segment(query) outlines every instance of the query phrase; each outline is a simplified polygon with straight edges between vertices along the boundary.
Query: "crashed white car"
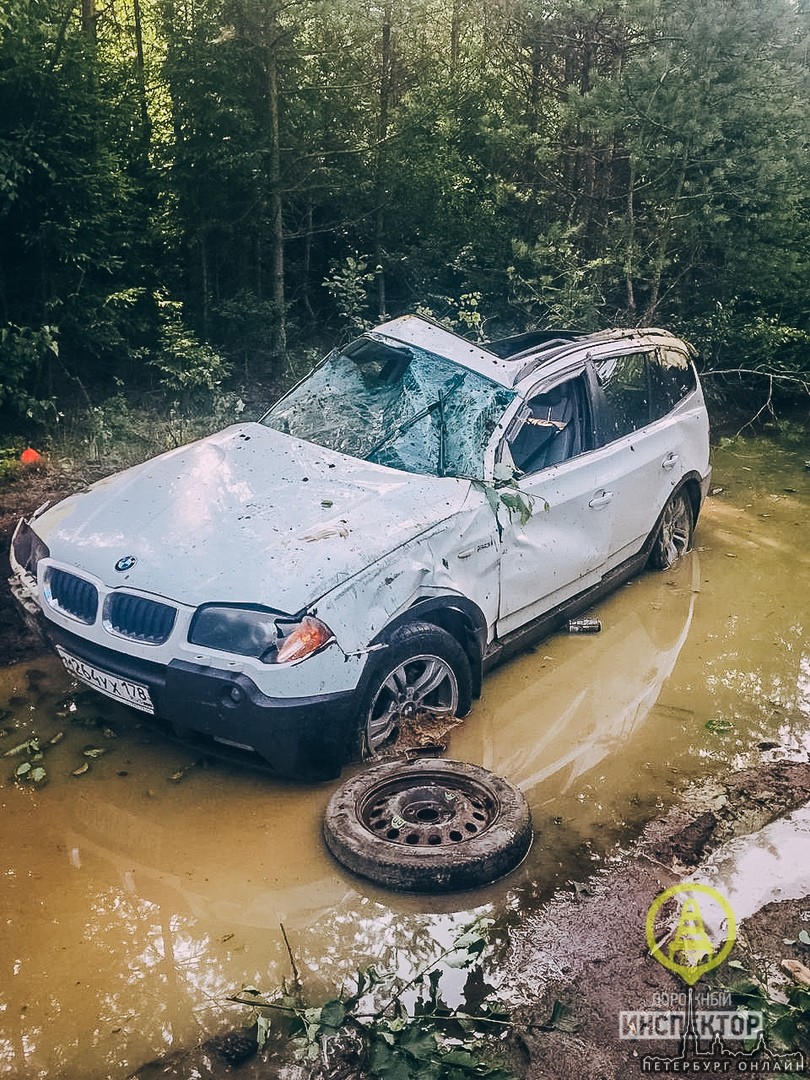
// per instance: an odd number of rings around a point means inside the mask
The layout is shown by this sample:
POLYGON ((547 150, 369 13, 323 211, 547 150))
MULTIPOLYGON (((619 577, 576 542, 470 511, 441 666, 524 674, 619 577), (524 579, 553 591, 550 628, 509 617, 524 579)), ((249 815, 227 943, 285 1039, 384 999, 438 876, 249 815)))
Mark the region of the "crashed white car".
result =
POLYGON ((687 549, 709 481, 709 424, 689 345, 661 330, 614 330, 590 335, 542 330, 480 346, 421 318, 406 316, 386 323, 331 354, 257 422, 242 423, 99 482, 18 524, 11 554, 15 592, 27 608, 42 613, 48 634, 71 676, 163 723, 176 735, 257 755, 280 775, 314 779, 335 777, 346 762, 392 747, 407 720, 467 714, 488 666, 560 625, 648 564, 666 568, 687 549))

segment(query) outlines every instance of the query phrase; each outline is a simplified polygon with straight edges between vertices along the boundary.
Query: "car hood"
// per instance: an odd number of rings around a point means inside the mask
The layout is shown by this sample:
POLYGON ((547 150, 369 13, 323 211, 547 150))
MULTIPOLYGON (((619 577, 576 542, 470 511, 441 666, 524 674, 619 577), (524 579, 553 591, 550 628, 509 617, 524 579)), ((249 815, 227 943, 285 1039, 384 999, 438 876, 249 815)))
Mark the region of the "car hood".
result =
POLYGON ((469 491, 470 481, 409 474, 360 460, 293 438, 257 423, 240 424, 101 481, 44 512, 32 523, 56 561, 90 573, 112 587, 124 585, 195 606, 205 602, 260 603, 293 614, 369 565, 459 510, 469 491), (126 556, 137 560, 128 570, 116 571, 116 563, 126 556))

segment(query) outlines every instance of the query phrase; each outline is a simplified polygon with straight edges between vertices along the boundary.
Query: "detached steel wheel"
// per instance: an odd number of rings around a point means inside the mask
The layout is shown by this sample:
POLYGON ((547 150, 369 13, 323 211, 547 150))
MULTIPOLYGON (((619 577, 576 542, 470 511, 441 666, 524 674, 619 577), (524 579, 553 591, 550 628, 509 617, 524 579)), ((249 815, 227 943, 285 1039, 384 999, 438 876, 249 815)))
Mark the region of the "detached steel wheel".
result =
POLYGON ((514 869, 528 853, 533 837, 529 807, 522 793, 506 780, 478 766, 458 761, 421 759, 411 763, 391 762, 375 766, 349 779, 333 795, 327 807, 324 822, 325 842, 336 859, 356 874, 392 889, 434 893, 459 890, 484 885, 514 869))
POLYGON ((672 496, 665 506, 649 558, 650 565, 658 569, 667 570, 691 548, 694 525, 694 517, 691 503, 686 493, 682 491, 672 496))

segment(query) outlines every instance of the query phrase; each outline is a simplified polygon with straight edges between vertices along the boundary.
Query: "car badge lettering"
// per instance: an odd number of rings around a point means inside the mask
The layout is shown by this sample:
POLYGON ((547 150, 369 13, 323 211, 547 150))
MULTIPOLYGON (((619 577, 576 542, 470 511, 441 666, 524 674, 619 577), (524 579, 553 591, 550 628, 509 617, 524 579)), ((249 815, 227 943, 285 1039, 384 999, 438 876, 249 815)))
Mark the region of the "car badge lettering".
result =
POLYGON ((117 560, 114 567, 116 571, 123 573, 133 568, 136 564, 138 560, 134 555, 126 555, 117 560))

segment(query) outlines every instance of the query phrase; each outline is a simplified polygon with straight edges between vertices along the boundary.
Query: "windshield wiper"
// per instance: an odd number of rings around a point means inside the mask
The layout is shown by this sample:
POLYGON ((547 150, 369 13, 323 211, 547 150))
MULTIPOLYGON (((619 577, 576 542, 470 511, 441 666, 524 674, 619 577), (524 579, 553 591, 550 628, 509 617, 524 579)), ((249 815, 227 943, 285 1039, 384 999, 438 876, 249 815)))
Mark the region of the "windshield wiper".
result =
POLYGON ((440 416, 440 439, 438 475, 443 476, 445 449, 444 449, 446 430, 444 415, 444 404, 466 377, 466 373, 462 372, 455 376, 444 394, 440 393, 437 399, 383 436, 365 455, 365 460, 369 460, 381 449, 391 441, 403 434, 420 421, 438 409, 440 416))

